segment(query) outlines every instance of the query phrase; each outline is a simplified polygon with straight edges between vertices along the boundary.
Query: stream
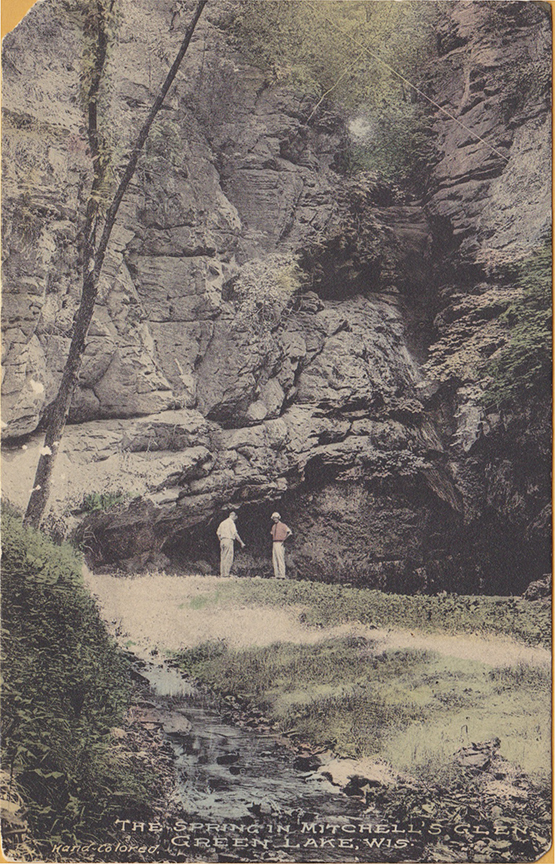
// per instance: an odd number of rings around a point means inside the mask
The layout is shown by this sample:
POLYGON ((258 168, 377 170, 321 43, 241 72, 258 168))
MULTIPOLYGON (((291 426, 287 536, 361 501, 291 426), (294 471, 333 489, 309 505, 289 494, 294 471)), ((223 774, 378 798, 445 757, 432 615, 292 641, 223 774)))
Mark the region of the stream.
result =
POLYGON ((249 730, 223 720, 216 697, 182 676, 179 671, 170 667, 147 664, 140 667, 139 676, 147 680, 152 693, 148 703, 158 712, 175 757, 176 809, 179 817, 165 839, 168 851, 176 860, 247 861, 374 861, 387 857, 396 860, 406 857, 409 843, 399 835, 375 832, 379 818, 375 813, 363 817, 364 805, 360 799, 347 796, 322 773, 301 770, 294 766, 295 754, 271 735, 249 730))

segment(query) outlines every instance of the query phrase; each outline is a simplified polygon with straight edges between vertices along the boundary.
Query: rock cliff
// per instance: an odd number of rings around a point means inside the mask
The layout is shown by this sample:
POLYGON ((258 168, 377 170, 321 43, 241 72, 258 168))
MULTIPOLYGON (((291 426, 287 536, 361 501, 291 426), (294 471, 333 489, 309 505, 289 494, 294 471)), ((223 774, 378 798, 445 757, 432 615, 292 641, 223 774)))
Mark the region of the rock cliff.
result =
MULTIPOLYGON (((395 590, 503 590, 525 585, 546 569, 544 550, 531 561, 529 551, 546 532, 546 460, 534 433, 534 470, 522 471, 522 438, 501 419, 483 415, 473 351, 481 354, 512 289, 496 276, 500 264, 531 251, 549 224, 549 111, 541 83, 524 102, 513 99, 515 69, 526 76, 529 63, 548 64, 549 24, 542 9, 525 3, 490 4, 460 2, 446 6, 438 37, 440 57, 426 81, 430 95, 496 149, 492 152, 448 116, 435 114, 436 161, 430 167, 424 201, 372 175, 346 176, 337 169, 349 135, 341 106, 317 105, 315 95, 282 86, 248 63, 227 32, 233 5, 222 4, 203 19, 123 205, 112 240, 79 383, 55 476, 49 525, 61 535, 75 528, 94 566, 213 568, 217 557, 214 529, 226 508, 238 508, 247 551, 236 563, 244 573, 268 573, 268 515, 278 506, 295 533, 289 568, 300 577, 354 581, 395 590), (108 511, 88 512, 95 503, 120 501, 108 511)), ((42 423, 59 382, 79 293, 78 233, 91 167, 81 122, 79 18, 63 0, 42 0, 4 42, 4 493, 21 505, 30 491, 42 423)), ((180 37, 174 4, 139 1, 122 7, 103 111, 116 135, 115 158, 120 158, 154 95, 180 37)))
POLYGON ((445 417, 442 440, 449 454, 448 471, 463 502, 465 542, 474 549, 475 562, 492 589, 502 591, 508 577, 520 588, 533 572, 550 571, 550 479, 547 467, 551 445, 551 394, 548 380, 541 395, 501 412, 483 407, 484 361, 507 342, 507 328, 500 317, 520 288, 509 265, 526 260, 551 234, 551 140, 550 136, 551 62, 550 10, 543 4, 496 4, 461 2, 453 4, 438 33, 439 58, 429 79, 432 97, 453 116, 435 113, 437 161, 430 174, 425 206, 434 239, 435 282, 432 329, 424 373, 428 395, 424 399, 427 412, 445 417), (468 131, 479 134, 479 142, 468 131))

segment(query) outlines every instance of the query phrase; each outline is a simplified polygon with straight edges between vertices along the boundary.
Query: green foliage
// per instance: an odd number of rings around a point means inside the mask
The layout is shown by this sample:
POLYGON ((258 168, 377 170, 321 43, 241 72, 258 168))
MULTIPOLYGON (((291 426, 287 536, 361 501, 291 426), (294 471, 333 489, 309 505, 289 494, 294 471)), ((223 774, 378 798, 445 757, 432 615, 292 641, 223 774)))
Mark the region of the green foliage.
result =
POLYGON ((24 529, 20 519, 5 510, 2 516, 3 561, 2 638, 4 672, 2 721, 3 763, 24 794, 33 836, 54 839, 64 836, 88 836, 128 805, 139 807, 147 801, 143 778, 137 779, 124 760, 113 757, 110 729, 119 723, 128 704, 129 690, 127 667, 106 632, 94 602, 82 584, 80 559, 69 545, 56 546, 34 529, 24 529))
POLYGON ((382 105, 380 109, 368 113, 364 134, 354 138, 339 161, 339 165, 347 174, 354 175, 367 171, 376 172, 386 180, 399 181, 410 178, 417 183, 420 168, 424 162, 428 165, 433 158, 433 145, 431 141, 430 130, 431 117, 425 106, 419 103, 409 104, 403 102, 382 105))
POLYGON ((370 3, 353 0, 299 3, 294 0, 267 0, 262 4, 242 0, 234 24, 234 32, 239 46, 251 61, 262 67, 277 81, 289 84, 300 84, 321 96, 331 90, 346 106, 357 110, 362 106, 379 106, 384 99, 409 100, 408 85, 386 66, 405 76, 415 74, 420 63, 431 55, 434 43, 433 28, 438 13, 434 2, 399 3, 393 0, 370 3))
POLYGON ((86 512, 107 511, 124 502, 128 497, 126 493, 110 492, 92 492, 84 495, 82 502, 81 509, 86 512))
POLYGON ((551 647, 551 611, 548 603, 532 603, 519 597, 443 594, 438 596, 389 594, 374 589, 329 585, 307 581, 238 580, 226 585, 222 584, 212 595, 206 595, 206 601, 224 606, 250 606, 263 605, 284 607, 303 606, 306 624, 314 626, 332 626, 354 621, 382 628, 418 629, 430 633, 469 634, 506 636, 523 641, 529 645, 551 647))
POLYGON ((428 105, 407 82, 417 83, 421 65, 435 55, 434 25, 437 21, 438 7, 435 2, 400 3, 395 0, 327 2, 295 2, 291 0, 267 0, 263 4, 242 0, 234 25, 234 34, 239 48, 251 62, 265 69, 272 82, 295 86, 321 100, 326 97, 340 102, 351 118, 360 121, 372 129, 364 141, 355 139, 343 159, 343 168, 350 173, 366 170, 377 170, 389 177, 399 179, 414 173, 418 160, 429 158, 426 132, 428 105))
POLYGON ((552 257, 550 244, 546 243, 532 255, 511 269, 507 275, 521 288, 521 295, 507 307, 500 320, 508 326, 509 334, 506 344, 491 356, 484 369, 487 378, 484 402, 491 407, 510 407, 535 397, 548 398, 551 391, 552 351, 552 257))
POLYGON ((279 323, 280 319, 291 303, 295 293, 302 289, 305 278, 295 256, 288 254, 273 254, 261 259, 254 259, 243 265, 239 274, 230 285, 231 297, 235 303, 236 313, 235 321, 239 326, 243 325, 258 332, 263 332, 279 323))

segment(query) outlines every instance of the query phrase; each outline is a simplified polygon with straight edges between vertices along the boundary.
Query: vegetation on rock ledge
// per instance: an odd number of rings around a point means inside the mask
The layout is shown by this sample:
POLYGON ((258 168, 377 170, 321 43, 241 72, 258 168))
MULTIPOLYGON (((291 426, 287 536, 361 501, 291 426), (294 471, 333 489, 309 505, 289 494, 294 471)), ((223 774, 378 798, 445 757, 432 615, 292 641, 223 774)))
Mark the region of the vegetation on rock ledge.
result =
POLYGON ((508 276, 520 289, 520 295, 510 303, 499 319, 509 327, 509 337, 505 345, 492 356, 486 366, 488 381, 484 400, 489 406, 504 407, 514 407, 523 399, 528 400, 535 397, 544 397, 549 392, 552 370, 552 261, 551 242, 545 243, 530 256, 508 270, 508 276))

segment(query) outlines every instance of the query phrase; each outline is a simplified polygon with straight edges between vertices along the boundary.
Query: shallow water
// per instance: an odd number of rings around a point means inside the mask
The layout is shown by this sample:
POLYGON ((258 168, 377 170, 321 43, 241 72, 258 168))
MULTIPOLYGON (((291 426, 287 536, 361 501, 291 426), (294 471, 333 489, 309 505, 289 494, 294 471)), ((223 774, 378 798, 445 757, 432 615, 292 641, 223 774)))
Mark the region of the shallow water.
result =
POLYGON ((293 767, 294 753, 272 737, 225 722, 218 710, 218 701, 172 668, 146 665, 140 671, 152 688, 156 705, 163 709, 186 717, 191 725, 187 731, 165 732, 175 752, 176 790, 184 827, 170 841, 178 852, 180 842, 189 844, 181 850, 187 860, 241 861, 274 860, 307 861, 371 861, 384 859, 384 851, 366 847, 358 833, 354 839, 343 830, 358 832, 361 823, 370 821, 362 816, 364 806, 360 800, 349 797, 318 772, 302 772, 293 767))
POLYGON ((287 813, 303 809, 315 811, 325 815, 335 813, 339 807, 346 812, 354 812, 354 805, 338 788, 316 772, 300 772, 292 766, 294 754, 275 741, 272 736, 264 735, 224 722, 217 710, 216 702, 171 668, 149 667, 141 670, 158 697, 171 697, 163 706, 185 715, 192 725, 191 734, 169 733, 177 758, 178 788, 184 805, 189 812, 213 821, 253 816, 253 805, 258 814, 287 813))

